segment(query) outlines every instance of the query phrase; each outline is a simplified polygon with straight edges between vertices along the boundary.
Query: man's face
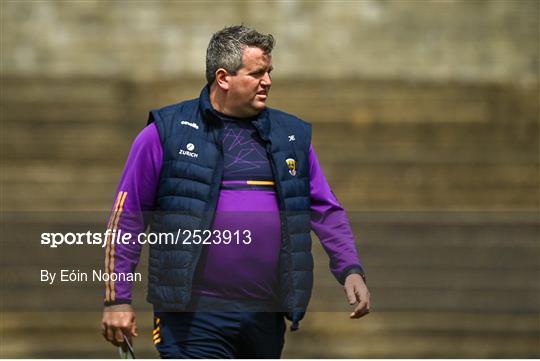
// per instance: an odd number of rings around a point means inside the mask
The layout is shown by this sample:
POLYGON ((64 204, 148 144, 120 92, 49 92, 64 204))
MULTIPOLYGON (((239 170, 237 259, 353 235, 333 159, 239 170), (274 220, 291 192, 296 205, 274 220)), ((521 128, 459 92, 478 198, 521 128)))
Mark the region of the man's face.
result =
POLYGON ((271 80, 270 73, 272 70, 272 60, 270 54, 265 54, 261 49, 254 47, 247 47, 243 53, 243 66, 237 71, 236 75, 231 75, 229 81, 228 97, 230 110, 234 112, 236 116, 247 117, 255 115, 262 111, 266 106, 266 102, 271 85, 271 80))

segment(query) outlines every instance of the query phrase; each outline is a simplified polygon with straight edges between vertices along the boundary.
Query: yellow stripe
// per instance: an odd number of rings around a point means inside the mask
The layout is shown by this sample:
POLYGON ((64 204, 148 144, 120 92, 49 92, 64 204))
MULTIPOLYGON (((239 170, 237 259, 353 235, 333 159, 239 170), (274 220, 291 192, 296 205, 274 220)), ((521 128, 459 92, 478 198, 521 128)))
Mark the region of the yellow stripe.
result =
MULTIPOLYGON (((110 229, 115 213, 118 208, 119 203, 123 192, 119 192, 117 196, 113 210, 112 214, 110 216, 109 221, 106 229, 110 229)), ((107 238, 106 252, 105 265, 105 272, 108 272, 109 264, 109 262, 110 242, 108 242, 109 238, 107 238)), ((108 282, 104 282, 106 283, 106 301, 110 301, 110 291, 108 282)))
MULTIPOLYGON (((118 216, 115 223, 114 228, 116 231, 118 228, 118 226, 123 208, 124 203, 127 196, 127 192, 124 192, 120 205, 118 212, 118 216)), ((114 273, 114 263, 115 247, 115 243, 113 242, 111 250, 111 274, 114 273)), ((112 280, 110 281, 111 287, 111 300, 115 302, 115 284, 112 280)))
POLYGON ((276 184, 272 181, 252 181, 248 180, 247 183, 249 185, 274 185, 276 184))
POLYGON ((124 192, 119 192, 117 196, 113 210, 113 212, 110 216, 108 224, 107 229, 110 229, 111 226, 114 218, 115 211, 118 210, 118 207, 121 199, 124 192))
MULTIPOLYGON (((118 201, 113 214, 111 218, 112 218, 108 228, 112 231, 115 229, 116 224, 118 217, 118 210, 120 209, 120 205, 124 196, 125 192, 121 191, 123 192, 119 192, 118 201)), ((111 272, 111 261, 113 242, 113 236, 111 231, 108 236, 107 240, 108 260, 106 267, 106 271, 109 275, 111 272)), ((107 298, 108 301, 112 301, 112 295, 111 282, 107 280, 107 287, 108 291, 107 298)))
POLYGON ((158 327, 153 330, 153 334, 155 334, 159 333, 160 329, 159 325, 158 327))
POLYGON ((158 340, 154 340, 154 344, 157 344, 161 342, 161 339, 156 339, 158 340))
MULTIPOLYGON (((116 199, 112 214, 110 216, 109 221, 106 229, 110 229, 111 227, 120 203, 121 197, 122 199, 123 192, 119 192, 116 199)), ((110 240, 108 235, 107 240, 106 250, 105 267, 105 272, 107 272, 107 274, 109 270, 110 240)), ((106 301, 110 301, 110 291, 109 284, 110 283, 106 282, 106 301)))
MULTIPOLYGON (((116 230, 123 202, 127 193, 125 192, 119 192, 119 201, 116 206, 115 211, 112 217, 112 220, 108 229, 113 231, 116 230)), ((107 239, 108 257, 109 255, 106 270, 107 273, 112 273, 111 262, 114 266, 113 254, 114 240, 112 232, 111 231, 107 239)), ((112 294, 112 290, 111 286, 113 281, 108 281, 107 283, 109 292, 107 298, 108 301, 114 301, 112 294)))
POLYGON ((155 340, 161 338, 160 334, 157 334, 153 336, 153 340, 155 340))
POLYGON ((156 324, 159 324, 160 322, 160 318, 158 317, 156 317, 156 324))

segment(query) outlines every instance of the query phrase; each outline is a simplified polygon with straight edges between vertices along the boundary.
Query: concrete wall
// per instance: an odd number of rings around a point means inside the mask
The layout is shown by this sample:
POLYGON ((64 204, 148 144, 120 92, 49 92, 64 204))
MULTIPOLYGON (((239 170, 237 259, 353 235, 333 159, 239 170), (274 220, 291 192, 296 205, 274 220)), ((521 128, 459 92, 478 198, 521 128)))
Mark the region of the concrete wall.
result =
POLYGON ((2 73, 14 75, 81 76, 110 76, 157 79, 184 76, 199 76, 203 79, 205 50, 211 34, 224 26, 242 22, 275 35, 277 39, 275 53, 276 77, 287 76, 325 78, 349 78, 353 77, 502 82, 533 82, 538 80, 539 2, 535 0, 447 1, 402 0, 392 1, 361 0, 355 1, 238 1, 234 2, 148 1, 127 2, 90 0, 80 1, 7 1, 2 1, 2 73))

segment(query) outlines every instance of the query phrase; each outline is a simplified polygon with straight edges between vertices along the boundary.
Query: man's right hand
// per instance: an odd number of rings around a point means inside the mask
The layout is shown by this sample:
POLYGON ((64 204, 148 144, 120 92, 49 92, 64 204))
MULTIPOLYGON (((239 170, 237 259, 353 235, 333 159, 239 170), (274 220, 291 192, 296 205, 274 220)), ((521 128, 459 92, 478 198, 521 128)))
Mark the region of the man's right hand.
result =
POLYGON ((104 338, 116 346, 121 346, 124 342, 124 334, 132 345, 133 343, 133 337, 138 336, 135 318, 135 312, 130 304, 121 304, 104 307, 102 321, 102 333, 104 338))

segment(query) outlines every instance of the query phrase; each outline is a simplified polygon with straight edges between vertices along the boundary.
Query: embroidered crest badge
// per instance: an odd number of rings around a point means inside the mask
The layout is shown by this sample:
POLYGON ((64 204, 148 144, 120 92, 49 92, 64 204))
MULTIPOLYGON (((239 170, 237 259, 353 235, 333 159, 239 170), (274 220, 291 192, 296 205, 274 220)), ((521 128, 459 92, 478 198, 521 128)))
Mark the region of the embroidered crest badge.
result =
POLYGON ((286 161, 288 168, 289 172, 292 176, 296 176, 296 162, 294 159, 290 158, 289 157, 286 161))

